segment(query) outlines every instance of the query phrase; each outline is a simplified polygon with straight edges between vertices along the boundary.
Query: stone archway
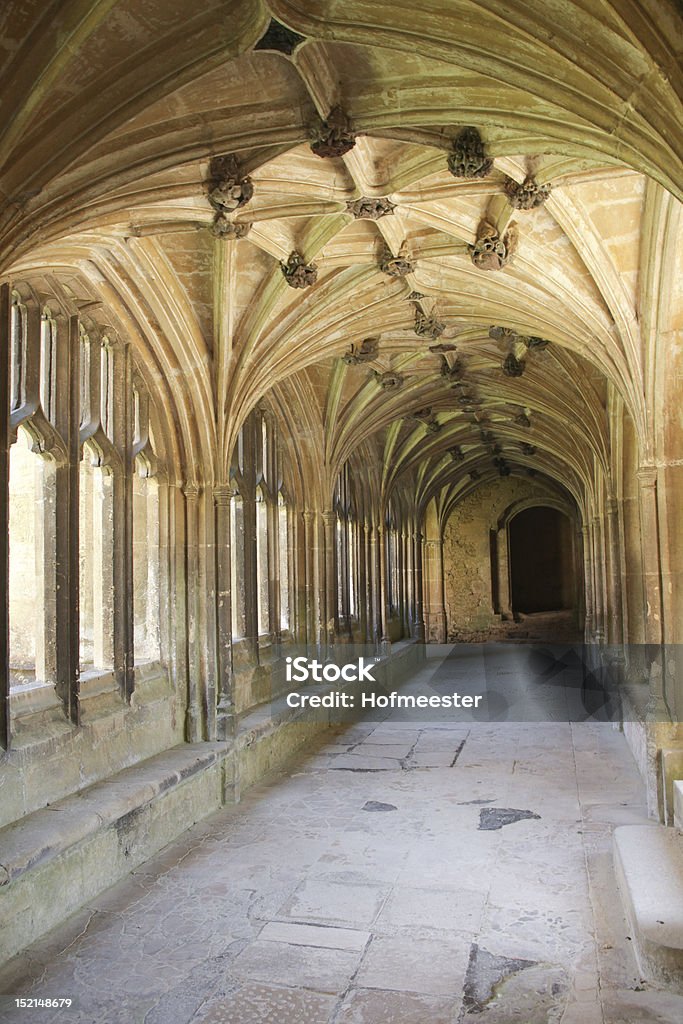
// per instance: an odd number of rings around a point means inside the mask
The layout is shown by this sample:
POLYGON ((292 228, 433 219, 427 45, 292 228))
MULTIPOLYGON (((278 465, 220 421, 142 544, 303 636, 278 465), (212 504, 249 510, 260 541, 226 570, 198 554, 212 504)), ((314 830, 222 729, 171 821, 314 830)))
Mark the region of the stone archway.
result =
POLYGON ((518 511, 508 522, 508 545, 511 606, 514 613, 527 613, 575 610, 577 602, 576 562, 571 521, 564 512, 555 507, 537 505, 518 511))

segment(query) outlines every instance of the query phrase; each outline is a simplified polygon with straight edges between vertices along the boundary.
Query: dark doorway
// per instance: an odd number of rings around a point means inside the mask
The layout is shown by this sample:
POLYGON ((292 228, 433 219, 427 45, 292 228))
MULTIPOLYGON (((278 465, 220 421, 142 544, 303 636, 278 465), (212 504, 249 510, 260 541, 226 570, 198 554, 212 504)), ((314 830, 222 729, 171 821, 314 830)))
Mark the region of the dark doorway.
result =
POLYGON ((512 604, 514 612, 529 613, 573 608, 576 595, 571 522, 567 517, 555 509, 547 507, 532 507, 517 514, 509 523, 510 565, 512 604))

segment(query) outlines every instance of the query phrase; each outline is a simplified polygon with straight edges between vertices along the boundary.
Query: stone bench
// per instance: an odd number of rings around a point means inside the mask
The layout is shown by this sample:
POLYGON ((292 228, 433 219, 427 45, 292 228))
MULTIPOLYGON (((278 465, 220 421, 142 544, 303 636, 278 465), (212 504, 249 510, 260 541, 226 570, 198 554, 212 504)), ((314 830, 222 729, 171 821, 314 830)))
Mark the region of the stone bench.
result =
POLYGON ((674 824, 678 829, 683 829, 683 780, 674 780, 673 785, 674 824))
POLYGON ((678 829, 654 824, 646 825, 621 826, 614 831, 614 859, 617 878, 632 935, 639 968, 646 979, 683 993, 683 834, 678 829))
POLYGON ((223 805, 226 747, 213 744, 177 746, 77 793, 57 801, 0 830, 0 955, 0 962, 4 962, 167 845, 189 827, 223 805))
MULTIPOLYGON (((234 739, 230 744, 204 743, 175 746, 73 794, 53 802, 0 829, 0 963, 5 962, 170 843, 199 820, 238 798, 241 792, 283 767, 306 748, 313 751, 334 723, 334 715, 323 709, 291 709, 284 694, 240 717, 234 739)), ((405 641, 377 664, 378 688, 396 683, 420 663, 421 647, 405 641)), ((335 688, 321 683, 320 694, 335 688)))

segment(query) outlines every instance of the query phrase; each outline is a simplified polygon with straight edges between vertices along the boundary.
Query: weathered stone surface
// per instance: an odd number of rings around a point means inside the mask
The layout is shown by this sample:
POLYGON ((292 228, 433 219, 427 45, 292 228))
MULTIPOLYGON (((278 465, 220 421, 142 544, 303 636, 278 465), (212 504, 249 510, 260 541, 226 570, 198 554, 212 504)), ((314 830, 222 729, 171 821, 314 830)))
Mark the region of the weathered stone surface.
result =
POLYGON ((483 831, 499 830, 505 826, 524 820, 531 819, 540 819, 541 816, 531 811, 512 808, 491 808, 487 807, 480 810, 480 818, 479 829, 483 831))
POLYGON ((498 988, 505 980, 518 972, 535 966, 534 960, 514 959, 494 955, 474 942, 471 948, 464 989, 463 1007, 466 1015, 481 1013, 495 996, 498 988))

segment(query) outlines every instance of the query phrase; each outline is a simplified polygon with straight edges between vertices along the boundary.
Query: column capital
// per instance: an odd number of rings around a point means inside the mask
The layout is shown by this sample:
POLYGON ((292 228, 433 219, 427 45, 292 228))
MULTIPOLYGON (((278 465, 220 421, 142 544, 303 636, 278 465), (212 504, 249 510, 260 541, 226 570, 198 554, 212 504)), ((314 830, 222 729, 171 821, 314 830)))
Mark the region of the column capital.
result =
POLYGON ((224 507, 228 506, 231 500, 237 492, 237 489, 232 485, 221 484, 213 488, 213 496, 216 506, 220 507, 224 507))
POLYGON ((657 467, 654 465, 642 465, 637 470, 636 474, 642 489, 654 488, 657 481, 657 467))
POLYGON ((314 519, 315 511, 310 509, 305 509, 301 514, 303 519, 306 523, 310 523, 314 519))
POLYGON ((183 484, 181 488, 183 494, 187 500, 193 502, 198 500, 200 489, 196 482, 188 482, 183 484))

